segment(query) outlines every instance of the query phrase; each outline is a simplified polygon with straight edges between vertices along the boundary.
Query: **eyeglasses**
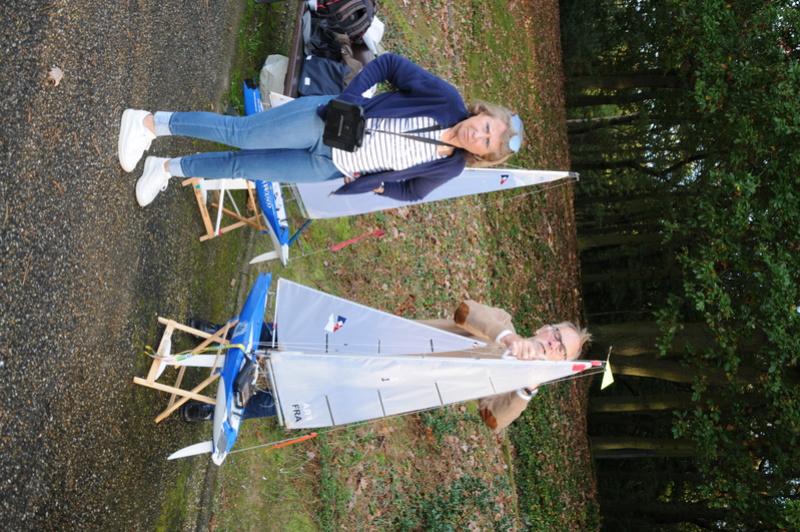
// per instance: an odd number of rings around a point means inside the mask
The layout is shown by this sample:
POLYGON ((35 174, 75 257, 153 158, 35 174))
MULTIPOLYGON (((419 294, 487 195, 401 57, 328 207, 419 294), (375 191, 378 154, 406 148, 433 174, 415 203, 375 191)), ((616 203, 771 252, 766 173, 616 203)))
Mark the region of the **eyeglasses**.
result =
POLYGON ((553 325, 549 325, 548 327, 551 332, 552 337, 558 344, 556 351, 558 355, 563 359, 561 360, 567 360, 567 350, 563 342, 563 339, 559 329, 553 325))
POLYGON ((522 130, 522 123, 519 115, 512 115, 510 122, 511 127, 517 132, 508 142, 509 147, 513 152, 517 153, 521 146, 521 137, 520 133, 522 130))

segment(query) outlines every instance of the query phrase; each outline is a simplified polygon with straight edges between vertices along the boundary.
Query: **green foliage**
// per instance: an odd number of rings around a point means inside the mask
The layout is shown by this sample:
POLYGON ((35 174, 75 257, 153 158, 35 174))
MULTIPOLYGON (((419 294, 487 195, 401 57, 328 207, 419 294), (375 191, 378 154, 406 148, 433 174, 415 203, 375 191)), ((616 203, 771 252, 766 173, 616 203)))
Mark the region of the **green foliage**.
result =
POLYGON ((461 416, 456 413, 450 408, 440 408, 436 409, 424 411, 419 414, 421 420, 424 425, 432 430, 434 437, 439 445, 441 444, 444 436, 455 433, 458 427, 458 421, 461 416))
MULTIPOLYGON (((578 203, 601 196, 609 201, 593 201, 585 211, 593 217, 595 230, 628 232, 647 226, 663 236, 663 261, 676 263, 668 278, 640 285, 646 297, 636 301, 637 308, 658 308, 664 334, 658 348, 665 353, 681 323, 702 322, 714 345, 700 349, 686 348, 682 362, 699 370, 692 390, 697 407, 677 413, 673 429, 674 437, 691 439, 697 446, 695 466, 701 476, 690 493, 672 495, 672 501, 696 502, 727 511, 727 525, 746 527, 782 526, 786 500, 796 497, 800 413, 792 405, 799 401, 797 364, 800 353, 800 316, 796 310, 800 295, 800 181, 798 177, 800 129, 800 19, 795 1, 693 2, 674 0, 664 3, 591 3, 599 17, 586 25, 600 35, 601 48, 564 62, 583 76, 589 63, 594 74, 606 75, 627 71, 650 71, 680 79, 674 88, 637 87, 606 92, 617 104, 612 108, 573 109, 573 116, 592 117, 593 113, 637 113, 640 121, 583 132, 574 154, 577 160, 599 159, 594 179, 583 180, 578 203), (636 212, 620 197, 625 194, 660 195, 648 218, 632 218, 636 212), (624 97, 651 90, 649 98, 635 102, 624 97), (725 386, 712 385, 708 374, 723 375, 725 386), (627 226, 611 218, 620 212, 627 226), (611 20, 610 33, 602 29, 611 20)), ((596 270, 602 253, 593 251, 584 257, 583 270, 596 270)), ((630 261, 630 268, 652 268, 649 263, 630 261)), ((604 249, 605 256, 620 258, 622 251, 604 249)), ((577 24, 575 16, 564 19, 577 24)))
MULTIPOLYGON (((420 520, 424 530, 435 532, 454 532, 467 529, 472 516, 478 513, 484 514, 496 511, 491 502, 491 492, 482 479, 469 476, 463 476, 434 496, 423 500, 420 505, 420 520)), ((497 522, 495 530, 509 530, 511 523, 507 522, 497 522)))
POLYGON ((286 10, 294 11, 296 5, 292 2, 282 2, 266 4, 257 4, 252 0, 247 0, 242 16, 237 37, 237 56, 229 74, 230 82, 228 92, 224 98, 240 115, 244 115, 243 86, 243 81, 249 78, 257 77, 266 58, 271 53, 280 53, 284 55, 288 53, 283 37, 284 33, 292 29, 280 26, 280 13, 286 10))
POLYGON ((587 457, 562 452, 564 443, 581 432, 584 428, 575 426, 566 420, 565 413, 559 409, 570 396, 568 383, 544 386, 533 400, 537 403, 526 409, 522 416, 510 429, 510 436, 516 452, 515 481, 520 498, 520 506, 529 530, 539 531, 560 530, 594 530, 599 528, 600 519, 595 505, 576 505, 584 508, 583 513, 576 513, 574 504, 586 497, 585 487, 591 470, 587 457))
POLYGON ((321 435, 319 439, 320 461, 321 465, 320 474, 320 488, 319 492, 320 508, 318 515, 319 523, 322 530, 337 530, 336 522, 346 512, 346 504, 349 499, 349 495, 337 480, 336 469, 333 465, 336 457, 334 447, 329 444, 327 435, 321 435))
MULTIPOLYGON (((420 465, 422 459, 441 460, 442 445, 416 444, 406 460, 391 459, 380 451, 386 445, 386 434, 394 431, 377 430, 363 425, 343 429, 335 435, 325 433, 317 438, 320 464, 320 483, 318 493, 318 525, 323 530, 339 530, 348 519, 358 499, 369 501, 369 526, 374 529, 401 531, 429 530, 444 531, 467 530, 471 524, 483 527, 489 524, 493 530, 514 530, 513 514, 498 507, 499 501, 507 499, 513 490, 508 476, 499 473, 489 479, 480 467, 469 473, 460 473, 451 480, 442 481, 420 465), (355 470, 361 472, 365 490, 355 489, 341 472, 355 470)), ((467 432, 474 428, 474 415, 458 414, 454 412, 451 417, 454 423, 449 431, 456 442, 463 442, 467 432)), ((464 454, 475 452, 462 443, 464 454)))

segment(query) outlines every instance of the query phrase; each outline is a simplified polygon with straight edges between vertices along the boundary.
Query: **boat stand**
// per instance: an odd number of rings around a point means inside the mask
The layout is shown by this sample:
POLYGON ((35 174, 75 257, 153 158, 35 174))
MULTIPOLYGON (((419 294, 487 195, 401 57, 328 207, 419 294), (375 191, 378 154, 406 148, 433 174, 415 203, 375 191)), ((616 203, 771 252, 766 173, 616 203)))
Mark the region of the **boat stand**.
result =
POLYGON ((208 180, 200 178, 189 178, 182 182, 182 186, 191 186, 195 194, 195 198, 201 215, 206 233, 200 237, 201 242, 245 226, 250 226, 260 231, 267 231, 268 227, 262 222, 263 216, 259 211, 254 186, 248 181, 244 179, 218 179, 208 180), (233 210, 223 207, 224 196, 227 191, 247 189, 247 198, 245 207, 246 213, 255 213, 251 216, 243 215, 230 197, 233 210), (208 191, 216 192, 217 202, 212 204, 212 207, 217 209, 217 216, 216 223, 212 222, 206 199, 208 191), (232 218, 237 221, 221 227, 222 216, 223 214, 232 218))
POLYGON ((220 350, 215 354, 200 354, 203 350, 213 343, 223 346, 228 345, 227 332, 236 325, 238 319, 229 322, 212 335, 166 318, 158 317, 158 322, 167 326, 164 332, 156 354, 164 358, 170 356, 172 334, 177 329, 205 339, 191 351, 194 355, 178 362, 168 362, 161 358, 154 358, 146 378, 133 377, 134 383, 151 388, 169 393, 170 397, 167 408, 156 417, 155 422, 160 422, 191 399, 215 405, 215 400, 199 393, 218 378, 221 372, 217 370, 224 365, 224 355, 220 355, 220 350), (190 390, 186 390, 180 387, 187 366, 204 367, 210 367, 210 375, 198 385, 190 390), (157 381, 165 369, 170 365, 180 366, 176 380, 172 385, 163 384, 157 381))

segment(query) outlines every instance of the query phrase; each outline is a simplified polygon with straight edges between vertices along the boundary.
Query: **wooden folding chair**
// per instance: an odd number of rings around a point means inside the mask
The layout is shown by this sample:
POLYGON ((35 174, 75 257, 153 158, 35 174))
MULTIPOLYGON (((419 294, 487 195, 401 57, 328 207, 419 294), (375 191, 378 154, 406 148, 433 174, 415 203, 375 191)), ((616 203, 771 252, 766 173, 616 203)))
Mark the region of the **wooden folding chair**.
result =
POLYGON ((261 231, 267 231, 263 216, 260 212, 254 186, 251 181, 243 179, 213 179, 189 178, 182 182, 182 186, 192 186, 206 232, 199 240, 204 241, 245 226, 249 226, 261 231), (245 212, 253 215, 243 216, 230 195, 229 190, 247 190, 247 196, 245 212), (216 223, 212 222, 207 203, 207 195, 209 191, 216 194, 217 202, 212 204, 212 208, 217 209, 216 223), (224 196, 227 191, 234 211, 224 207, 224 196), (223 215, 233 218, 235 222, 222 227, 223 215))
POLYGON ((223 346, 228 345, 227 332, 236 325, 238 319, 228 323, 212 335, 207 333, 162 317, 158 317, 158 322, 167 326, 163 334, 156 354, 160 357, 170 357, 172 333, 177 329, 205 339, 191 351, 192 356, 176 362, 168 362, 161 358, 156 357, 152 362, 148 375, 145 379, 134 377, 134 383, 169 393, 170 397, 167 408, 156 417, 156 423, 161 421, 189 400, 193 399, 210 404, 215 404, 215 400, 199 393, 218 378, 221 373, 216 370, 224 365, 224 355, 219 351, 215 354, 205 354, 200 352, 213 343, 223 346), (210 367, 210 376, 190 390, 181 389, 181 384, 187 366, 202 367, 210 367), (167 367, 171 365, 180 367, 175 383, 171 385, 163 384, 156 381, 167 367))

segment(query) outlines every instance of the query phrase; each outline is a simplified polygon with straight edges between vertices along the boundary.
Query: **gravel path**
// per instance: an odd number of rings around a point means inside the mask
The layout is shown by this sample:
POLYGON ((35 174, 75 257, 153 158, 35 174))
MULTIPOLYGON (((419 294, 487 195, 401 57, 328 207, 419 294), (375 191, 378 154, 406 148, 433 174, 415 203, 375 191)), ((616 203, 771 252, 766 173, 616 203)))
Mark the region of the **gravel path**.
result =
MULTIPOLYGON (((132 376, 144 374, 148 361, 136 345, 158 341, 155 313, 181 319, 206 309, 193 307, 192 282, 184 273, 204 258, 197 240, 201 230, 189 191, 174 184, 144 211, 135 204, 134 183, 142 169, 126 175, 117 164, 116 149, 119 116, 125 107, 218 111, 220 96, 225 89, 235 34, 244 1, 194 0, 4 0, 0 6, 0 87, 0 340, 0 521, 4 530, 110 530, 193 529, 198 508, 167 510, 176 490, 189 490, 202 483, 206 461, 167 463, 164 458, 172 451, 201 438, 174 418, 155 425, 152 418, 164 407, 165 395, 133 385, 132 376), (46 74, 53 65, 62 69, 65 77, 55 87, 46 74)), ((185 139, 166 139, 154 144, 154 153, 163 155, 192 152, 200 147, 185 139)))

